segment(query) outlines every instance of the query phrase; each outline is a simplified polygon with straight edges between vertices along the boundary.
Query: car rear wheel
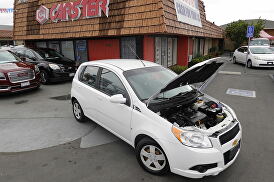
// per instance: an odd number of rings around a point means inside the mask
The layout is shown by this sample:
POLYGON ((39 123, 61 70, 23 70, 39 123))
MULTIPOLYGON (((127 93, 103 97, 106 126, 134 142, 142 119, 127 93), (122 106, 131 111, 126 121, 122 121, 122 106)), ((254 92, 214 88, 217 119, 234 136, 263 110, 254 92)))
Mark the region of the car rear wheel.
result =
POLYGON ((86 122, 86 118, 80 105, 78 101, 77 100, 73 100, 72 105, 73 113, 76 120, 81 123, 86 122))
POLYGON ((235 64, 237 63, 236 57, 233 57, 232 61, 234 65, 235 64))
POLYGON ((48 74, 45 70, 41 70, 40 72, 41 80, 42 85, 43 84, 47 84, 49 82, 49 78, 48 74))
POLYGON ((247 65, 248 68, 252 68, 252 61, 250 60, 248 60, 247 65))
POLYGON ((158 143, 153 140, 149 138, 144 138, 137 144, 136 149, 136 156, 139 163, 142 168, 148 172, 155 175, 161 175, 166 174, 170 170, 168 161, 166 156, 163 150, 158 144, 158 143))

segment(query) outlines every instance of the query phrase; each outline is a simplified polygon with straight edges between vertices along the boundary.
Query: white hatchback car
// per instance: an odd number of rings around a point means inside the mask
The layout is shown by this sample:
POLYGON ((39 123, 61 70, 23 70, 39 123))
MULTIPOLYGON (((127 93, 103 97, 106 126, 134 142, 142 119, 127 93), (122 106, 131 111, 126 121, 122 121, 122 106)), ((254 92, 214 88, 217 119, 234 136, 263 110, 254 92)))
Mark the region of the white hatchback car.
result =
POLYGON ((147 171, 154 174, 159 175, 163 174, 169 171, 184 176, 192 178, 200 178, 206 176, 218 174, 232 164, 239 154, 242 133, 240 124, 233 110, 228 106, 215 99, 212 98, 194 88, 191 84, 203 82, 213 75, 222 64, 213 59, 196 65, 179 75, 157 64, 151 62, 136 60, 107 60, 84 63, 79 68, 73 81, 71 95, 74 115, 77 121, 82 122, 86 121, 86 117, 94 121, 135 148, 137 160, 142 167, 147 171))
POLYGON ((249 68, 256 67, 274 67, 274 54, 272 50, 268 47, 255 46, 249 47, 249 51, 247 46, 243 46, 235 50, 232 61, 234 62, 232 63, 240 63, 247 64, 248 69, 249 68), (248 53, 248 57, 247 55, 248 53), (247 59, 247 63, 246 61, 247 59))

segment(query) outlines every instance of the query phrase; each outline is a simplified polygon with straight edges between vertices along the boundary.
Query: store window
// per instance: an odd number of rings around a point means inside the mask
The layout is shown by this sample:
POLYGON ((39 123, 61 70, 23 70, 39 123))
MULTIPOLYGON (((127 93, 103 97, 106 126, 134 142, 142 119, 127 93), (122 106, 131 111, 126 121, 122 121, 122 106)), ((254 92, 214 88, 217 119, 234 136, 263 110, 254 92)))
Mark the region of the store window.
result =
POLYGON ((61 51, 60 46, 60 42, 58 41, 49 41, 48 44, 49 48, 56 50, 58 52, 60 52, 61 51))
POLYGON ((136 59, 137 57, 136 40, 136 38, 134 37, 124 37, 122 38, 121 39, 121 58, 124 59, 136 59))
POLYGON ((80 63, 86 62, 88 61, 87 46, 87 41, 85 40, 77 40, 76 43, 76 52, 75 50, 76 56, 76 61, 80 63))
POLYGON ((39 48, 47 48, 47 43, 45 42, 36 42, 36 46, 39 48))
POLYGON ((74 48, 73 41, 61 41, 62 54, 66 57, 72 60, 75 60, 74 48))
POLYGON ((156 37, 155 40, 155 62, 164 66, 165 67, 169 67, 177 64, 177 38, 165 37, 156 37))

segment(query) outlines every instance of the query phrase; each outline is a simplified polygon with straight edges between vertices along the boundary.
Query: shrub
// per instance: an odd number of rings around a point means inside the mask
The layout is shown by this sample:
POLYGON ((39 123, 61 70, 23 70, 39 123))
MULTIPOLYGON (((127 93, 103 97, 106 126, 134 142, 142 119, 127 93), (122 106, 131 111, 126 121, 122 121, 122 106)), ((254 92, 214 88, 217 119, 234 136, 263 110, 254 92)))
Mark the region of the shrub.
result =
POLYGON ((215 57, 211 55, 206 55, 204 56, 200 56, 192 59, 192 60, 189 64, 190 67, 194 65, 209 59, 210 59, 215 57))
POLYGON ((188 67, 187 66, 183 66, 175 65, 168 68, 170 69, 174 72, 178 74, 180 74, 185 71, 188 67))

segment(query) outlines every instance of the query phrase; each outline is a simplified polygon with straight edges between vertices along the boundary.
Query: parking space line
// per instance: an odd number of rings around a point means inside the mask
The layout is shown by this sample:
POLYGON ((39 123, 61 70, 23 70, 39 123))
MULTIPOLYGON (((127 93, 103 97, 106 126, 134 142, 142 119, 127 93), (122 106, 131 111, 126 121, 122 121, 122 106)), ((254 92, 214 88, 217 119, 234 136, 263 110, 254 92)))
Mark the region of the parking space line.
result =
POLYGON ((240 75, 243 73, 239 72, 225 71, 220 71, 217 73, 221 74, 234 75, 240 75))
POLYGON ((239 96, 245 97, 256 98, 256 92, 254 91, 245 90, 241 90, 237 89, 229 88, 226 93, 226 94, 230 95, 239 96))

